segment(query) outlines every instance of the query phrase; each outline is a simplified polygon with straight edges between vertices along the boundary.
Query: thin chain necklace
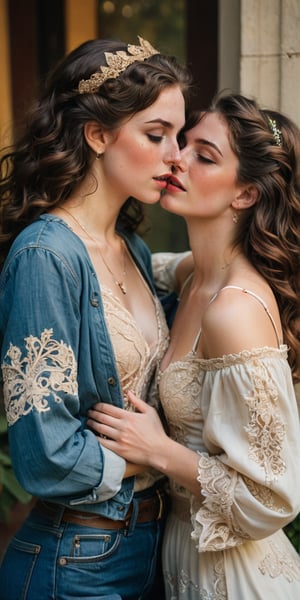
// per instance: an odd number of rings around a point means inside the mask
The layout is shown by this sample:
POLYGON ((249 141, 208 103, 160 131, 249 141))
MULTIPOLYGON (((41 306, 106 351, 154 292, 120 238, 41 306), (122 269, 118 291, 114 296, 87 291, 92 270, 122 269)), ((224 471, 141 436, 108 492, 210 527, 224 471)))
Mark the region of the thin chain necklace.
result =
MULTIPOLYGON (((99 244, 95 238, 90 234, 79 220, 69 211, 63 207, 58 207, 63 211, 67 213, 78 225, 81 229, 95 245, 107 270, 111 275, 114 281, 114 282, 123 294, 126 295, 127 291, 123 280, 118 280, 112 270, 107 263, 103 255, 99 244)), ((123 239, 121 239, 123 258, 123 271, 122 273, 123 277, 126 277, 125 260, 125 252, 124 243, 123 239)))

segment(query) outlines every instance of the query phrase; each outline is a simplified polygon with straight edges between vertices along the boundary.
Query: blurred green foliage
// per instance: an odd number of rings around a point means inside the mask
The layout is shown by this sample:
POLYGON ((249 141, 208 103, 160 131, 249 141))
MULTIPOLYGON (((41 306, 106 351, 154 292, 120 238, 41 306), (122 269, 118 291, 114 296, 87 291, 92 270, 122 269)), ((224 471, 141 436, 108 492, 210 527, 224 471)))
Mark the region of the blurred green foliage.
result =
POLYGON ((175 54, 180 61, 185 62, 185 32, 186 28, 185 11, 185 0, 99 0, 98 5, 99 27, 99 33, 101 37, 112 38, 116 38, 129 43, 136 43, 137 34, 149 40, 153 46, 157 46, 160 51, 169 54, 175 54))
POLYGON ((284 528, 284 530, 287 536, 290 540, 299 554, 300 554, 300 514, 298 514, 298 515, 294 521, 293 521, 284 528))

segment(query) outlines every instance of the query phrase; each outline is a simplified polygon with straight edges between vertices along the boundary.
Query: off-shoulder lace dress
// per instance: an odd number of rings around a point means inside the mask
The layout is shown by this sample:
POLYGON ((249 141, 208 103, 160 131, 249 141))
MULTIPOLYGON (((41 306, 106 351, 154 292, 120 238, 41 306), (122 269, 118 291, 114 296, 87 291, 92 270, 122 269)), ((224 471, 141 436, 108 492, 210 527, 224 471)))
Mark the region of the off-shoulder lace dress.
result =
MULTIPOLYGON (((159 373, 158 383, 161 400, 172 438, 199 453, 198 480, 202 490, 202 502, 171 480, 172 510, 164 537, 163 563, 167 600, 293 600, 300 599, 300 558, 281 528, 295 517, 300 508, 300 436, 298 411, 287 356, 287 347, 279 343, 277 348, 265 347, 208 360, 197 357, 196 350, 200 333, 191 352, 159 373)), ((265 305, 265 310, 274 323, 265 305)), ((252 293, 239 288, 243 292, 252 293)))

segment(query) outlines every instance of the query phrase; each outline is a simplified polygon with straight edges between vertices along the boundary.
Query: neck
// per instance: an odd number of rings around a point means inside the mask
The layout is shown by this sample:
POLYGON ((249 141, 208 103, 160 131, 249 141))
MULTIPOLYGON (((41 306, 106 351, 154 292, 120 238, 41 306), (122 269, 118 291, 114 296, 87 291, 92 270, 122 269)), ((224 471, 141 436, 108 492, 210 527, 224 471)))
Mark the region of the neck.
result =
MULTIPOLYGON (((114 233, 116 243, 115 247, 108 244, 105 245, 102 240, 97 239, 81 220, 78 216, 75 216, 74 212, 65 206, 58 209, 70 217, 73 225, 75 224, 75 232, 79 237, 84 238, 83 240, 93 253, 95 249, 97 253, 98 253, 107 271, 108 271, 114 282, 124 296, 127 292, 125 285, 124 280, 126 276, 126 256, 124 240, 114 233), (117 277, 115 272, 109 263, 113 257, 117 259, 118 262, 122 261, 122 273, 121 278, 117 277)), ((118 263, 118 271, 120 267, 118 263)))
POLYGON ((108 210, 98 202, 97 203, 83 200, 79 202, 71 199, 58 209, 63 211, 85 228, 94 239, 104 246, 107 245, 113 245, 113 241, 116 237, 116 227, 117 215, 113 212, 108 210), (101 215, 100 211, 99 207, 101 207, 101 215))
POLYGON ((209 287, 213 289, 218 289, 223 282, 228 278, 229 272, 238 255, 240 255, 240 249, 234 247, 229 241, 229 237, 226 233, 226 229, 220 227, 218 232, 215 227, 200 227, 199 224, 189 225, 188 231, 189 235, 189 242, 193 255, 195 267, 194 281, 201 282, 201 285, 209 287))

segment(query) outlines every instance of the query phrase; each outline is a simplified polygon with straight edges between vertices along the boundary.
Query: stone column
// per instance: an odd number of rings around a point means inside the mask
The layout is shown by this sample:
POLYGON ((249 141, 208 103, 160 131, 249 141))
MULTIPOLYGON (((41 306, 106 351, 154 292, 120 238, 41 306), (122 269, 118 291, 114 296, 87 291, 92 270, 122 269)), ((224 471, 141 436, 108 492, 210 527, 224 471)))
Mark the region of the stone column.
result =
POLYGON ((288 115, 300 126, 300 0, 241 0, 241 45, 240 68, 240 84, 241 92, 247 95, 255 96, 262 105, 271 108, 277 109, 288 115))

